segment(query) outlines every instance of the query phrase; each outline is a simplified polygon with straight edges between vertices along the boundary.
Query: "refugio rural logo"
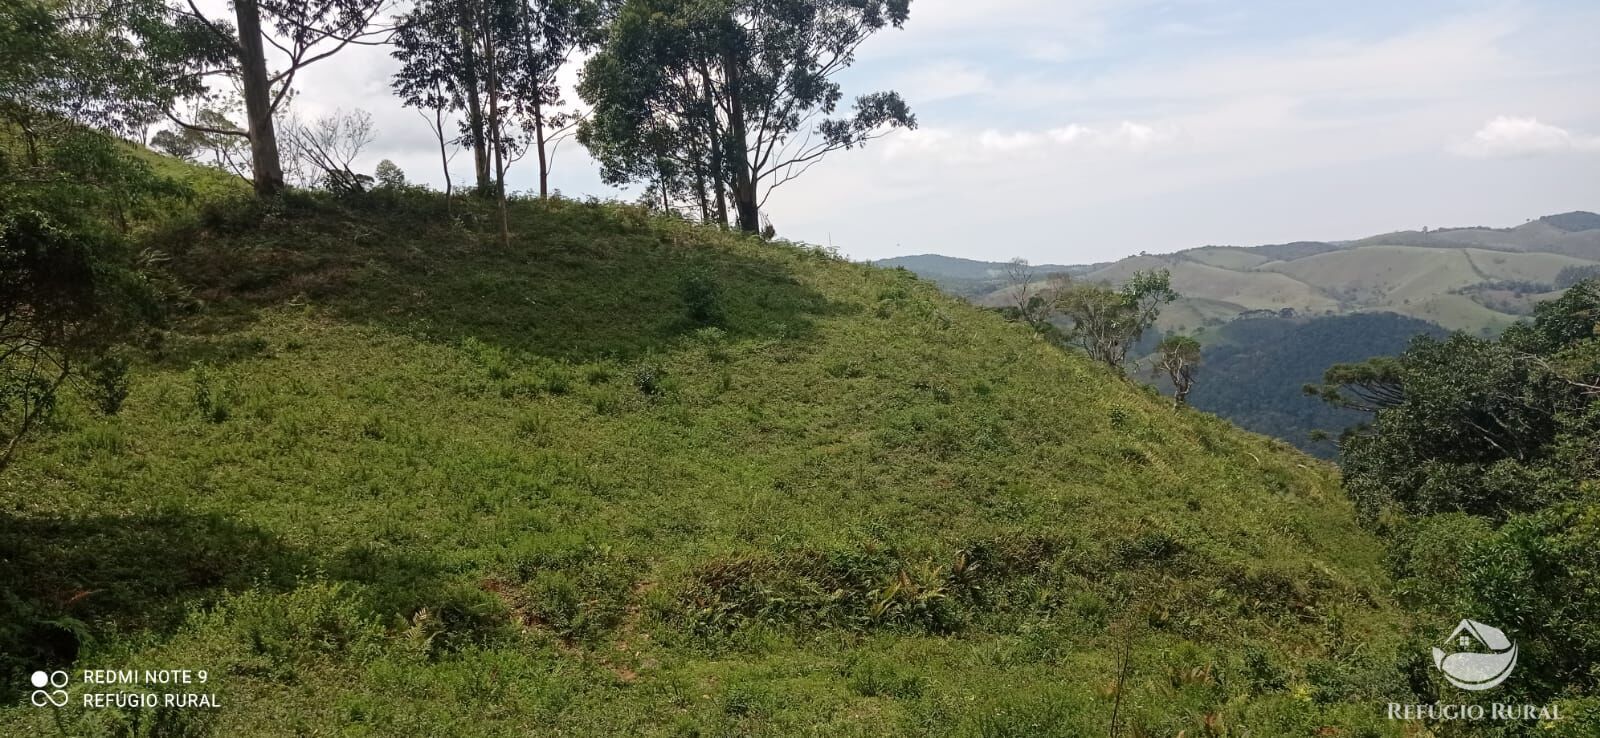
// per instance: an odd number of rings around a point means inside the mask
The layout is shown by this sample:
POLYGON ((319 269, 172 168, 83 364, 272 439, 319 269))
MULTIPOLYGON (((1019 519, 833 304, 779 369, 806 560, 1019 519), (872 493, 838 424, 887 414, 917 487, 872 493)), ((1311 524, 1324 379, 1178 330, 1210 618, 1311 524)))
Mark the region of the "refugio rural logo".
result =
POLYGON ((1432 649, 1433 663, 1451 684, 1464 690, 1475 691, 1487 690, 1498 686, 1510 676, 1517 663, 1517 647, 1500 629, 1469 619, 1463 619, 1447 640, 1447 644, 1461 649, 1452 653, 1438 647, 1432 649))
MULTIPOLYGON (((1431 648, 1432 662, 1450 684, 1462 690, 1478 692, 1494 689, 1510 678, 1517 665, 1519 654, 1516 642, 1501 629, 1472 619, 1463 619, 1443 642, 1431 648)), ((1522 720, 1556 721, 1561 719, 1559 705, 1545 706, 1496 702, 1484 704, 1439 703, 1429 704, 1388 703, 1388 717, 1392 719, 1441 721, 1522 720)))

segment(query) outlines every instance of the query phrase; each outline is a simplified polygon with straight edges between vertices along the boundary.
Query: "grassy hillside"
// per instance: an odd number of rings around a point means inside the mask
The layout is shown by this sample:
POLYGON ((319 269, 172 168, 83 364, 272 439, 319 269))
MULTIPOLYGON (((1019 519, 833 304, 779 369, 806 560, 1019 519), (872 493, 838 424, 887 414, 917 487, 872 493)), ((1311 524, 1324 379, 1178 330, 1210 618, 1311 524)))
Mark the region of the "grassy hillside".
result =
POLYGON ((1539 285, 1551 285, 1563 268, 1590 263, 1574 258, 1555 254, 1433 248, 1387 245, 1370 245, 1330 252, 1291 261, 1263 265, 1261 269, 1287 274, 1359 309, 1393 312, 1433 322, 1448 329, 1475 332, 1495 331, 1515 320, 1515 316, 1498 311, 1460 293, 1474 286, 1499 282, 1522 282, 1539 285))
POLYGON ((1242 271, 1214 266, 1179 258, 1143 256, 1129 258, 1086 275, 1085 279, 1121 283, 1140 270, 1165 269, 1171 273, 1172 286, 1179 294, 1189 297, 1235 304, 1249 310, 1276 310, 1291 308, 1299 312, 1319 313, 1337 308, 1338 303, 1315 288, 1290 276, 1270 271, 1242 271))
MULTIPOLYGON (((876 261, 873 265, 885 268, 903 268, 935 283, 947 292, 964 297, 980 297, 1006 289, 1009 285, 1008 274, 1009 264, 1001 262, 990 262, 928 254, 897 257, 876 261)), ((1066 266, 1051 264, 1031 265, 1031 272, 1041 276, 1057 273, 1081 274, 1093 270, 1096 266, 1066 266)))
POLYGON ((1191 260, 1226 269, 1247 270, 1273 260, 1266 256, 1246 249, 1227 247, 1203 247, 1183 252, 1186 257, 1191 260))
POLYGON ((1368 244, 1378 243, 1447 248, 1478 247, 1502 251, 1554 253, 1600 262, 1600 215, 1590 212, 1576 211, 1567 213, 1542 217, 1512 228, 1446 228, 1429 231, 1406 231, 1373 237, 1360 242, 1368 244))
POLYGON ((345 204, 299 199, 266 208, 243 202, 215 206, 155 239, 193 295, 192 309, 141 356, 125 410, 103 418, 75 399, 0 481, 0 670, 0 733, 249 735, 820 734, 1080 735, 1105 732, 1114 708, 1137 734, 1365 735, 1398 732, 1378 703, 1409 696, 1395 664, 1404 622, 1388 602, 1377 541, 1357 528, 1329 466, 1143 391, 905 273, 845 263, 813 249, 762 243, 602 204, 515 202, 510 249, 498 244, 487 214, 418 194, 345 204), (38 668, 204 668, 223 708, 207 711, 19 707, 27 671, 38 668))

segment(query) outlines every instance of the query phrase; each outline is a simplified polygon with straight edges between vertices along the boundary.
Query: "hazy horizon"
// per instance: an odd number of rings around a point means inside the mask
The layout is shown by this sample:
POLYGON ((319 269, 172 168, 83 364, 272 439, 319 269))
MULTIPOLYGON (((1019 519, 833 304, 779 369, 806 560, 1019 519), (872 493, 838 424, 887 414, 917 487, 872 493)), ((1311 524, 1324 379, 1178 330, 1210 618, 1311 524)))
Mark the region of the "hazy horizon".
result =
MULTIPOLYGON (((1296 238, 1255 243, 1203 243, 1166 250, 1153 250, 1147 249, 1126 254, 1118 259, 1143 253, 1155 255, 1169 255, 1197 248, 1216 247, 1247 248, 1301 242, 1346 243, 1389 233, 1420 230, 1422 226, 1392 228, 1364 234, 1337 238, 1296 238)), ((1473 228, 1482 228, 1504 230, 1535 221, 1545 217, 1575 212, 1600 212, 1600 208, 1580 208, 1548 212, 1532 217, 1524 218, 1514 223, 1499 224, 1493 223, 1475 223, 1426 225, 1430 231, 1473 228)), ((965 259, 982 262, 1004 262, 1018 257, 982 258, 930 251, 908 251, 864 260, 875 262, 898 258, 922 256, 936 256, 965 259)), ((1094 262, 1027 259, 1034 266, 1048 265, 1075 266, 1116 260, 1098 260, 1094 262)))

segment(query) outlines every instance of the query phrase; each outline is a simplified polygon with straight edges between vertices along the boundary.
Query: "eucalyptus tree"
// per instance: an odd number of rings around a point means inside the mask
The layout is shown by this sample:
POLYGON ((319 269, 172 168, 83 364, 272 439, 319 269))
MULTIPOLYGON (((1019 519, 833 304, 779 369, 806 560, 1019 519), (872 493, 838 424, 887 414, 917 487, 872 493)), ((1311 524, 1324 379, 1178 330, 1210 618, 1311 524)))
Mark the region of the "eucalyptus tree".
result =
POLYGON ((440 139, 441 157, 447 178, 449 157, 446 152, 445 115, 449 112, 462 112, 459 131, 450 141, 468 147, 472 150, 476 193, 485 197, 494 190, 481 79, 476 5, 482 0, 421 0, 402 18, 394 40, 393 56, 402 64, 392 80, 392 87, 405 105, 434 113, 433 127, 440 139))
POLYGON ((209 35, 209 42, 227 50, 223 58, 207 57, 188 73, 195 78, 221 78, 236 84, 244 100, 246 126, 220 126, 184 120, 169 108, 167 118, 186 129, 211 135, 243 137, 249 141, 253 185, 258 196, 273 196, 284 189, 284 176, 274 116, 289 94, 300 71, 315 63, 329 58, 350 46, 384 44, 393 29, 380 20, 390 5, 390 0, 233 0, 233 23, 204 13, 193 0, 181 0, 172 10, 209 35), (281 67, 275 71, 269 68, 267 47, 276 50, 281 67))
POLYGON ((1074 284, 1061 291, 1056 297, 1055 310, 1071 322, 1065 333, 1068 342, 1082 349, 1087 355, 1120 373, 1124 372, 1128 353, 1155 323, 1163 306, 1178 299, 1179 295, 1171 288, 1170 274, 1165 270, 1146 272, 1137 272, 1119 288, 1093 283, 1074 284))
POLYGON ((509 85, 515 106, 523 118, 531 149, 536 153, 541 197, 548 197, 554 145, 575 129, 577 115, 558 110, 565 103, 557 76, 577 49, 598 42, 599 6, 592 0, 519 0, 517 14, 520 27, 510 51, 509 67, 515 71, 509 85))
POLYGON ((740 229, 753 233, 761 229, 761 208, 774 189, 798 177, 832 152, 855 148, 898 127, 913 128, 917 123, 903 99, 893 91, 858 96, 847 114, 839 115, 844 94, 836 76, 854 62, 860 45, 881 29, 903 27, 909 15, 909 0, 627 0, 616 9, 604 44, 586 65, 579 93, 593 110, 579 137, 601 163, 604 177, 610 182, 657 181, 663 192, 673 187, 666 177, 675 173, 691 182, 703 204, 711 197, 701 194, 709 186, 732 201, 740 229))
MULTIPOLYGON (((556 76, 577 49, 596 40, 599 14, 595 0, 423 0, 405 16, 395 38, 394 57, 402 63, 391 84, 406 105, 435 113, 431 127, 442 134, 445 112, 462 112, 461 131, 454 141, 473 150, 478 193, 487 195, 504 188, 502 169, 522 146, 514 122, 525 131, 525 145, 537 155, 541 196, 548 196, 553 145, 571 129, 575 116, 558 108, 564 103, 556 76)), ((448 167, 448 154, 440 154, 448 167)))

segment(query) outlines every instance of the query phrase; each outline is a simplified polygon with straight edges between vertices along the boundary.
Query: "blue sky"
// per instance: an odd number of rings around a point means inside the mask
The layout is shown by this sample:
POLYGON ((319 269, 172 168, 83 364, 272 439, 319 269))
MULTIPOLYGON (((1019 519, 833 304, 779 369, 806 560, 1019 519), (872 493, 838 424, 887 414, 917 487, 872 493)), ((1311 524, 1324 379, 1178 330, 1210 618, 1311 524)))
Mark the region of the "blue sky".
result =
MULTIPOLYGON (((1457 225, 1513 225, 1531 217, 1574 209, 1600 210, 1600 5, 1592 2, 1325 2, 914 0, 907 28, 872 39, 844 78, 847 95, 886 88, 902 91, 919 118, 919 130, 894 134, 859 151, 841 152, 773 195, 767 210, 782 236, 834 246, 859 259, 928 252, 997 260, 1020 256, 1039 262, 1087 262, 1202 245, 1352 238, 1395 229, 1457 225)), ((306 72, 301 114, 357 105, 375 113, 381 137, 368 158, 392 157, 416 180, 441 181, 425 127, 386 97, 388 60, 365 50, 306 72)), ((601 184, 581 148, 568 143, 558 158, 554 184, 567 195, 617 195, 601 184)), ((511 177, 518 188, 532 186, 532 166, 525 163, 511 177)))

